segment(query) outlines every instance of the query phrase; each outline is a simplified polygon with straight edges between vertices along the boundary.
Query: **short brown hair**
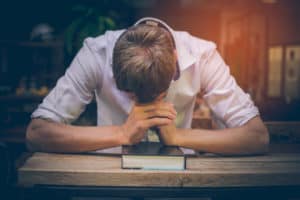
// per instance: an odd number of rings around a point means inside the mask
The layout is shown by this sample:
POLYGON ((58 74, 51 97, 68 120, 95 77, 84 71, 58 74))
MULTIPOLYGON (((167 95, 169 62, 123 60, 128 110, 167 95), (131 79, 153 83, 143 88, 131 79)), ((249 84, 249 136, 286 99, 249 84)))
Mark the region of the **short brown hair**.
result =
POLYGON ((153 101, 158 95, 167 90, 174 75, 176 70, 176 57, 175 57, 173 40, 171 35, 168 31, 161 27, 144 24, 140 24, 132 27, 127 30, 120 36, 115 45, 113 52, 113 72, 116 83, 118 89, 129 92, 133 92, 137 97, 138 101, 141 103, 147 103, 153 101))

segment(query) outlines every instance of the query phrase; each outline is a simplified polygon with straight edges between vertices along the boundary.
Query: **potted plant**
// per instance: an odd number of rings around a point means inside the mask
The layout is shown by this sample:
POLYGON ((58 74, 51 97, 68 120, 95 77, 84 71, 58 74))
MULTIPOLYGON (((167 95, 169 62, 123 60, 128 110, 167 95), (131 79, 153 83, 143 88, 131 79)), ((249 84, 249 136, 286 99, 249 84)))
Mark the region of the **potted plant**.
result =
POLYGON ((115 1, 102 1, 98 4, 94 5, 90 4, 79 4, 73 5, 71 9, 74 14, 74 18, 67 27, 65 31, 65 47, 68 54, 72 56, 79 50, 82 45, 83 40, 87 37, 95 37, 103 33, 107 30, 112 30, 124 26, 128 24, 132 17, 132 7, 128 1, 123 0, 118 2, 118 4, 115 4, 115 1))

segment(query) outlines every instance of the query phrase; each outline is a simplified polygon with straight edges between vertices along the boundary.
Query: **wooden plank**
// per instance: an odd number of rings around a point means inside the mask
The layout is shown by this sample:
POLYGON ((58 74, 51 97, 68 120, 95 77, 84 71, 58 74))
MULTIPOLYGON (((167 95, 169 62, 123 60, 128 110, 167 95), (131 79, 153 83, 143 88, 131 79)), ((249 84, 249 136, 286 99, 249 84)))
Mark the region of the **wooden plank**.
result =
POLYGON ((271 137, 271 142, 276 143, 278 142, 283 143, 281 142, 288 143, 300 143, 300 121, 287 121, 289 122, 281 121, 267 121, 269 122, 264 122, 266 126, 267 127, 271 137))
POLYGON ((286 153, 298 153, 299 155, 300 151, 300 143, 294 144, 296 143, 276 143, 274 144, 275 143, 271 144, 269 148, 269 152, 273 153, 271 154, 286 153))
POLYGON ((256 186, 299 185, 300 185, 300 172, 285 172, 273 174, 274 173, 249 173, 245 172, 229 173, 226 171, 217 173, 205 171, 192 171, 172 172, 150 171, 126 170, 114 170, 92 171, 79 171, 75 172, 69 171, 31 171, 21 170, 19 173, 19 185, 30 186, 38 184, 55 185, 95 186, 134 186, 145 187, 149 186, 154 187, 227 187, 256 186))
POLYGON ((68 171, 87 171, 91 170, 98 171, 96 170, 117 169, 121 169, 120 157, 108 156, 85 155, 67 154, 62 154, 40 153, 36 153, 29 158, 26 162, 20 169, 25 170, 42 170, 47 171, 51 170, 68 171))
MULTIPOLYGON (((36 153, 28 159, 21 169, 36 170, 64 170, 68 171, 69 170, 74 171, 83 170, 87 171, 92 170, 106 170, 119 169, 121 168, 120 157, 112 156, 88 155, 57 154, 43 153, 36 153)), ((251 165, 259 167, 263 164, 268 166, 268 165, 276 163, 280 163, 284 164, 293 163, 297 166, 300 162, 300 154, 271 154, 260 156, 231 157, 212 156, 195 157, 191 157, 187 159, 187 168, 191 170, 198 169, 199 166, 202 167, 203 163, 219 165, 225 164, 242 165, 251 165)))
POLYGON ((211 160, 211 161, 199 159, 191 159, 187 160, 187 165, 188 169, 192 170, 196 170, 210 172, 221 173, 219 172, 234 173, 257 173, 255 174, 264 173, 268 173, 273 174, 280 173, 288 171, 289 173, 296 172, 294 173, 300 172, 300 161, 295 162, 291 161, 285 161, 283 162, 279 161, 275 162, 271 161, 263 162, 265 161, 255 161, 251 162, 241 161, 234 161, 230 162, 226 161, 225 162, 221 161, 211 160))
POLYGON ((68 185, 87 186, 133 186, 174 187, 222 187, 245 186, 265 186, 288 185, 300 185, 300 167, 299 154, 279 154, 262 156, 244 157, 210 157, 188 158, 187 165, 188 170, 182 171, 153 171, 131 170, 124 170, 120 169, 120 157, 85 155, 51 154, 43 153, 36 153, 30 157, 18 171, 20 185, 30 186, 37 184, 68 185))
POLYGON ((264 122, 267 127, 276 127, 274 126, 278 127, 280 126, 283 127, 289 127, 287 126, 297 127, 298 131, 300 128, 300 121, 266 121, 264 122))
POLYGON ((225 157, 220 156, 208 155, 193 157, 189 157, 188 160, 197 160, 207 162, 211 161, 222 162, 266 162, 264 163, 271 162, 300 162, 300 153, 268 153, 270 154, 255 156, 239 156, 225 157))

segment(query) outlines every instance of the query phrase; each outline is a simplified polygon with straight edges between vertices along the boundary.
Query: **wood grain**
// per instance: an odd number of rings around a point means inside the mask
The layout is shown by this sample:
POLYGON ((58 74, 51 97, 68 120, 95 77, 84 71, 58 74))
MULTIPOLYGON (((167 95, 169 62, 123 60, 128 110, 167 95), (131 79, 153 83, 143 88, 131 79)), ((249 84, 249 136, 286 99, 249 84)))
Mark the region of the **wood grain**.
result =
POLYGON ((132 170, 122 170, 120 157, 105 156, 97 155, 81 155, 59 154, 36 153, 29 157, 26 161, 18 170, 18 184, 25 186, 30 186, 38 184, 55 185, 95 186, 142 186, 165 187, 223 187, 246 186, 266 186, 289 185, 300 185, 300 153, 274 153, 262 156, 234 157, 206 156, 192 157, 187 159, 187 170, 183 171, 154 171, 132 170))

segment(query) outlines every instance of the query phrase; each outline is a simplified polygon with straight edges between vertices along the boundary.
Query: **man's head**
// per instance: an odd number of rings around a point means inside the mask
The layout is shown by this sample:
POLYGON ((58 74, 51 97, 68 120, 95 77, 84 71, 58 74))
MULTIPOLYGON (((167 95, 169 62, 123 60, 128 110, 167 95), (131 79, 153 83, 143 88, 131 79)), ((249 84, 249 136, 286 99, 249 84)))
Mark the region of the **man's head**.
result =
POLYGON ((123 33, 118 40, 115 45, 113 53, 113 73, 118 89, 133 93, 136 97, 139 103, 149 103, 156 99, 159 95, 167 90, 176 72, 176 61, 175 48, 171 34, 166 29, 156 26, 145 24, 140 24, 130 28, 123 33))

